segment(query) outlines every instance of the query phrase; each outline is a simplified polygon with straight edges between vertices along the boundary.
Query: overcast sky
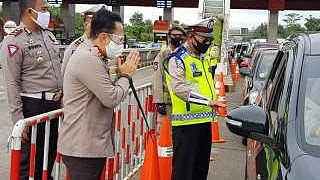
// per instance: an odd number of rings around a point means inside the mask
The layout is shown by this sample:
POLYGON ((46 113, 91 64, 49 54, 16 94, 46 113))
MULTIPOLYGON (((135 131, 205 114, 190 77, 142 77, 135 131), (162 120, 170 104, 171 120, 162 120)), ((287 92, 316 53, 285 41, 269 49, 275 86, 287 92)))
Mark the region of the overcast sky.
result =
MULTIPOLYGON (((258 26, 263 22, 267 22, 268 18, 268 11, 264 10, 244 10, 234 9, 229 13, 231 13, 230 18, 230 27, 235 28, 248 27, 249 29, 253 29, 258 26)), ((124 8, 125 23, 128 23, 131 16, 134 12, 140 12, 144 14, 144 19, 156 20, 163 14, 163 9, 159 8, 151 7, 136 7, 128 6, 124 8)), ((186 24, 191 24, 197 20, 197 16, 198 8, 174 8, 174 19, 186 24)), ((286 14, 294 12, 303 15, 304 17, 303 19, 307 17, 311 14, 315 17, 320 18, 320 11, 281 11, 279 14, 279 23, 283 24, 282 20, 286 14)), ((88 8, 93 6, 91 5, 76 5, 76 12, 82 12, 88 8)), ((299 22, 303 24, 303 21, 299 22)), ((110 9, 111 11, 111 6, 110 9)))

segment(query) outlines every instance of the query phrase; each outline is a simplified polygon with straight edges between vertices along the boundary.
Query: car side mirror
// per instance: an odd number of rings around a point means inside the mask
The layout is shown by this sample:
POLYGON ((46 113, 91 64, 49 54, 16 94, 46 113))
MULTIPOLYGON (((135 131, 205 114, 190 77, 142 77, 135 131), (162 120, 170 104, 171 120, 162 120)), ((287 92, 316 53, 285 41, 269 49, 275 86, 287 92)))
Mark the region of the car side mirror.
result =
POLYGON ((251 70, 247 67, 243 67, 241 68, 240 68, 239 72, 244 75, 247 76, 252 77, 252 75, 251 70))
POLYGON ((261 142, 265 144, 266 144, 272 148, 278 148, 278 143, 274 140, 267 136, 269 131, 269 118, 267 114, 263 108, 256 106, 242 106, 242 107, 235 109, 228 114, 227 118, 226 125, 232 133, 261 142))

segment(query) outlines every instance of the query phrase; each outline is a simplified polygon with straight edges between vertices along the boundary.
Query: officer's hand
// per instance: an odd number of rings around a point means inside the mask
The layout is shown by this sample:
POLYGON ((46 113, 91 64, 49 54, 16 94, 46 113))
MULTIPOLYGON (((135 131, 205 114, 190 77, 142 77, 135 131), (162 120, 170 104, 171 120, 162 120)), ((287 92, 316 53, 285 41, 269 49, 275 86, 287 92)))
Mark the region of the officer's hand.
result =
POLYGON ((140 56, 138 50, 132 50, 129 54, 126 59, 126 62, 122 64, 120 60, 119 59, 117 63, 118 65, 118 69, 120 74, 125 74, 132 77, 135 73, 137 68, 137 66, 140 61, 140 56))
POLYGON ((227 107, 227 105, 222 103, 218 101, 210 101, 209 105, 207 106, 211 107, 211 108, 216 110, 218 107, 222 107, 223 108, 227 107))
POLYGON ((28 133, 29 135, 29 128, 27 127, 23 130, 22 135, 21 139, 22 137, 22 142, 25 143, 29 140, 28 133))
POLYGON ((166 104, 164 103, 156 103, 156 108, 159 114, 164 115, 166 115, 167 114, 166 109, 166 104))

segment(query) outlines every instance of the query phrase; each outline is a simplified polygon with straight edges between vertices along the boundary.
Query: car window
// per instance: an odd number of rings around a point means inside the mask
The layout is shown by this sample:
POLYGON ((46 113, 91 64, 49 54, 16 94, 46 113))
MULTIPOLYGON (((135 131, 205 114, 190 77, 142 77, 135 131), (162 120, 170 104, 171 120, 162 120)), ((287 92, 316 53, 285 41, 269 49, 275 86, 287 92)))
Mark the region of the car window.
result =
POLYGON ((268 76, 270 71, 275 58, 277 54, 276 53, 277 51, 273 52, 275 53, 267 53, 263 54, 260 61, 258 62, 256 70, 255 77, 258 81, 262 81, 265 82, 265 81, 268 76))
POLYGON ((320 146, 320 98, 319 94, 320 86, 320 73, 319 69, 320 63, 320 56, 316 57, 311 57, 307 57, 303 69, 302 88, 305 89, 300 92, 304 92, 303 96, 304 103, 303 101, 304 106, 303 110, 304 124, 304 135, 305 139, 308 144, 316 146, 320 146))

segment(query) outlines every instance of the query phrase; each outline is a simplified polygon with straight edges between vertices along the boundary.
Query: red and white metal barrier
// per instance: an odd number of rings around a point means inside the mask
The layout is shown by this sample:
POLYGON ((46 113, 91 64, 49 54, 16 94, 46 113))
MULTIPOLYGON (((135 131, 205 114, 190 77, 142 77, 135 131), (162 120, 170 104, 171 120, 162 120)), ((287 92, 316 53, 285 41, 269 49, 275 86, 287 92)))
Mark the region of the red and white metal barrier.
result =
MULTIPOLYGON (((130 90, 128 97, 116 108, 115 108, 113 121, 115 126, 115 156, 107 159, 106 165, 102 173, 101 180, 119 180, 130 179, 139 169, 142 166, 145 148, 145 140, 147 132, 147 127, 132 93, 130 90)), ((21 139, 23 131, 27 126, 32 126, 30 157, 29 179, 34 180, 35 169, 37 126, 40 123, 46 123, 45 130, 44 154, 42 179, 45 180, 48 178, 48 162, 50 130, 50 121, 57 118, 59 119, 59 130, 63 116, 63 109, 53 111, 18 121, 14 127, 12 134, 9 139, 11 155, 10 180, 19 180, 21 147, 21 139)), ((155 107, 152 101, 151 83, 137 88, 137 93, 141 102, 145 112, 148 116, 147 120, 152 130, 155 129, 155 107)), ((54 177, 55 180, 60 180, 61 178, 62 170, 61 155, 57 152, 54 177)), ((65 179, 68 180, 69 178, 68 172, 65 172, 65 179)))

